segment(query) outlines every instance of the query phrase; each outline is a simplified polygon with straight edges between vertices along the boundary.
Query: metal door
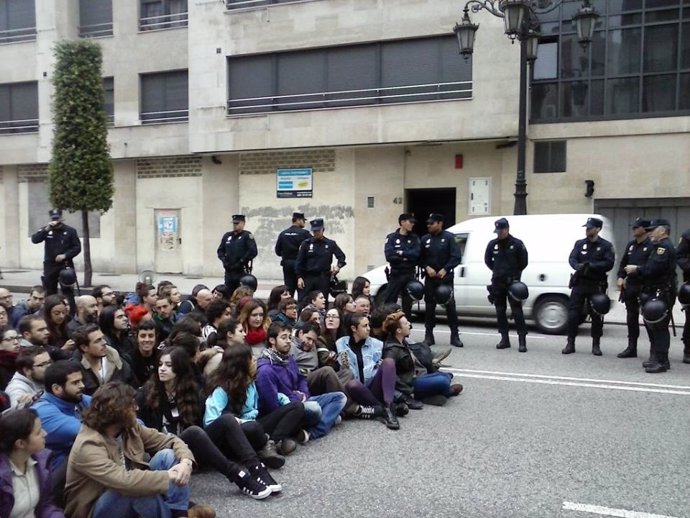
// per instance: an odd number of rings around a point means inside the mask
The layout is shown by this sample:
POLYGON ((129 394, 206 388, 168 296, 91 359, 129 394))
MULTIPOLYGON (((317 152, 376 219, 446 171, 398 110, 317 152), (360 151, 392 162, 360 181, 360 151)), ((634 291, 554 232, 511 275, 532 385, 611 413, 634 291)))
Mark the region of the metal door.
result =
POLYGON ((181 230, 181 209, 156 209, 154 212, 154 220, 156 236, 155 245, 155 267, 157 272, 164 273, 183 273, 183 260, 181 230))

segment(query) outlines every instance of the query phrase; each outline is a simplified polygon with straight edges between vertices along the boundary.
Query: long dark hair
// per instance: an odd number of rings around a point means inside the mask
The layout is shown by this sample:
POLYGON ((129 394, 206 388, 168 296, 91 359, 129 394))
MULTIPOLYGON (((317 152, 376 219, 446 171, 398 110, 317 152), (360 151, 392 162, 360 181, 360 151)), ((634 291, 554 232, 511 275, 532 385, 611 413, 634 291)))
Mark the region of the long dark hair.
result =
POLYGON ((44 304, 44 316, 51 338, 51 344, 55 346, 60 346, 67 340, 68 334, 67 326, 69 311, 69 306, 60 295, 54 294, 46 297, 44 304), (64 305, 66 310, 66 317, 61 325, 55 324, 52 319, 51 314, 52 309, 58 305, 64 305), (61 343, 57 343, 58 339, 61 343))
POLYGON ((270 293, 268 300, 268 311, 277 309, 282 297, 282 294, 288 290, 287 285, 280 285, 273 288, 270 293))
POLYGON ((363 295, 363 291, 366 285, 371 283, 366 277, 359 276, 354 279, 352 286, 351 294, 353 299, 356 300, 358 296, 363 295))
POLYGON ((103 308, 100 313, 98 322, 100 328, 104 335, 110 338, 114 336, 115 331, 114 327, 114 323, 115 313, 121 309, 118 306, 112 305, 103 308))
POLYGON ((35 422, 38 418, 36 411, 27 407, 26 409, 13 410, 8 412, 0 417, 0 453, 9 454, 14 450, 14 443, 18 440, 22 439, 27 440, 35 426, 35 422))
POLYGON ((222 359, 218 367, 210 376, 207 383, 207 394, 209 395, 218 387, 222 388, 228 396, 231 410, 235 415, 239 415, 246 401, 246 394, 248 386, 252 383, 253 379, 251 374, 252 354, 251 347, 245 344, 242 344, 231 347, 229 347, 224 351, 222 359))
MULTIPOLYGON (((195 380, 191 365, 191 359, 187 352, 181 347, 167 347, 161 351, 158 357, 160 362, 164 355, 169 355, 172 365, 172 369, 176 376, 175 383, 175 396, 182 429, 199 424, 202 414, 199 397, 199 388, 195 380)), ((165 413, 170 413, 169 403, 163 383, 158 376, 157 368, 143 387, 147 405, 154 409, 160 409, 165 413)))

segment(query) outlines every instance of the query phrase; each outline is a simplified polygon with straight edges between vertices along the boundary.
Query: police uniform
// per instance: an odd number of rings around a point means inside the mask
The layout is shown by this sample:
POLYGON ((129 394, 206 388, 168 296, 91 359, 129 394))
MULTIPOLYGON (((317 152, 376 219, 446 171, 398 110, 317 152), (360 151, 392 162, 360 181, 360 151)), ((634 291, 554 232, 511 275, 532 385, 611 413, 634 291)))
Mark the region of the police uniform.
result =
MULTIPOLYGON (((590 297, 596 293, 605 293, 607 288, 607 274, 614 266, 615 261, 613 245, 608 241, 598 236, 593 242, 587 238, 576 241, 569 257, 569 264, 575 271, 571 278, 571 291, 568 315, 568 331, 567 346, 562 350, 563 354, 575 353, 575 339, 581 318, 583 307, 586 303, 592 319, 591 332, 593 354, 601 356, 600 345, 600 339, 603 333, 603 319, 601 315, 590 309, 590 297)), ((584 226, 588 228, 602 228, 603 222, 597 218, 589 218, 584 226)))
MULTIPOLYGON (((420 266, 424 269, 430 267, 437 272, 443 269, 447 272, 442 280, 438 276, 432 277, 425 273, 425 325, 426 331, 424 340, 429 346, 435 343, 433 332, 436 320, 436 289, 441 285, 448 285, 451 290, 450 300, 445 304, 451 334, 450 339, 450 344, 459 347, 463 346, 458 333, 458 317, 453 294, 454 284, 454 268, 461 263, 461 252, 455 240, 455 236, 445 229, 434 235, 429 233, 423 236, 421 240, 420 266)), ((442 214, 432 213, 427 220, 427 224, 434 222, 443 222, 444 218, 442 214)))
MULTIPOLYGON (((278 237, 275 246, 275 252, 281 259, 281 264, 283 271, 284 281, 289 293, 293 296, 297 288, 297 276, 295 272, 295 265, 300 245, 303 241, 311 236, 310 232, 299 226, 294 224, 281 232, 278 237)), ((295 212, 292 217, 294 223, 299 219, 304 220, 304 214, 295 212)))
MULTIPOLYGON (((523 242, 510 234, 503 239, 497 238, 489 241, 485 252, 484 261, 486 265, 492 272, 490 296, 495 307, 498 325, 498 330, 501 335, 501 340, 496 347, 501 349, 510 347, 508 332, 507 303, 510 304, 512 315, 516 325, 519 338, 520 352, 526 352, 526 336, 527 332, 521 301, 509 296, 508 288, 513 281, 520 281, 522 271, 528 266, 528 252, 523 242)), ((509 224, 507 218, 501 218, 495 222, 495 233, 503 229, 509 229, 509 224)))
MULTIPOLYGON (((224 234, 217 250, 217 255, 223 264, 225 271, 225 284, 232 294, 239 286, 241 277, 251 272, 250 263, 258 255, 257 246, 254 237, 250 231, 242 230, 238 232, 231 231, 224 234)), ((241 222, 245 221, 245 215, 232 215, 233 223, 241 222)))
MULTIPOLYGON (((407 317, 411 318, 412 299, 406 289, 407 283, 416 278, 415 274, 421 251, 420 238, 415 233, 402 234, 398 228, 396 231, 387 235, 384 246, 384 255, 390 266, 390 272, 388 280, 388 285, 385 295, 385 303, 396 303, 402 293, 403 310, 407 317)), ((399 216, 399 225, 404 221, 415 222, 414 214, 404 213, 399 216)))
MULTIPOLYGON (((81 253, 81 244, 77 232, 73 227, 61 223, 53 228, 47 226, 40 229, 32 235, 31 239, 34 244, 44 242, 43 283, 47 295, 57 294, 57 290, 60 272, 67 267, 74 269, 73 258, 81 253), (55 260, 58 255, 64 255, 66 259, 58 264, 55 260)), ((59 221, 62 217, 62 210, 54 209, 48 213, 53 221, 59 221)), ((69 297, 72 308, 73 292, 71 286, 62 286, 62 293, 69 297)))
MULTIPOLYGON (((646 322, 649 333, 653 357, 649 362, 642 363, 646 366, 646 372, 652 373, 665 372, 670 367, 668 356, 670 340, 669 324, 676 295, 676 250, 669 238, 665 236, 662 240, 652 242, 652 249, 646 263, 638 268, 637 272, 643 283, 642 291, 644 297, 648 299, 655 297, 666 302, 667 312, 663 319, 656 323, 646 322)), ((652 222, 652 228, 659 226, 670 226, 668 220, 658 219, 652 222)))
MULTIPOLYGON (((649 236, 640 241, 633 239, 626 246, 618 270, 618 279, 625 279, 625 285, 621 292, 620 300, 626 304, 626 319, 628 334, 628 347, 616 356, 620 358, 637 357, 637 342, 640 334, 639 323, 640 308, 639 299, 642 289, 642 281, 640 277, 635 275, 628 275, 624 268, 629 265, 641 265, 645 264, 652 250, 652 245, 649 236)), ((645 228, 649 227, 650 222, 641 218, 637 218, 632 225, 633 229, 641 227, 645 228)))
MULTIPOLYGON (((333 257, 337 258, 337 265, 339 269, 346 265, 346 257, 335 241, 323 236, 319 238, 312 236, 302 242, 299 249, 295 267, 297 277, 303 279, 304 286, 299 295, 300 303, 311 291, 321 291, 328 302, 333 257)), ((322 230, 324 226, 323 219, 318 218, 310 221, 312 231, 322 230)))
MULTIPOLYGON (((676 250, 676 254, 677 264, 681 269, 683 273, 683 282, 690 282, 690 229, 687 229, 682 235, 676 250)), ((684 345, 683 363, 690 363, 690 318, 688 315, 689 311, 685 310, 685 322, 682 335, 682 341, 684 345)))

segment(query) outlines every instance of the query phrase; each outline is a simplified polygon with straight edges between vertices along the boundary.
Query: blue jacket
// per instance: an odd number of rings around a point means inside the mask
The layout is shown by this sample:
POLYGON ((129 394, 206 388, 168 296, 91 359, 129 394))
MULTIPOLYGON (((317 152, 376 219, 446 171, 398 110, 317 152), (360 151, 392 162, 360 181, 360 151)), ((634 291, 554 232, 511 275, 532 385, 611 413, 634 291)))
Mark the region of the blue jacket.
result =
POLYGON ((297 362, 294 357, 290 356, 287 366, 275 364, 269 359, 262 356, 257 362, 257 388, 259 395, 259 409, 261 415, 265 415, 281 406, 278 394, 284 394, 291 401, 301 402, 301 396, 295 392, 302 392, 308 399, 310 395, 306 378, 300 374, 297 362))
POLYGON ((82 395, 81 403, 76 404, 59 398, 50 393, 46 392, 32 406, 36 411, 47 434, 46 439, 46 447, 53 451, 50 467, 51 471, 55 471, 67 458, 82 425, 82 413, 90 404, 91 396, 82 395))
POLYGON ((360 379, 359 366, 356 353, 350 347, 350 336, 344 336, 336 341, 336 347, 338 355, 338 361, 342 368, 341 353, 346 352, 349 360, 349 366, 355 379, 366 385, 375 375, 382 357, 383 344, 380 340, 370 337, 367 338, 362 348, 362 356, 364 365, 362 367, 364 379, 360 379))
MULTIPOLYGON (((204 426, 208 426, 217 419, 224 413, 229 412, 230 401, 228 395, 224 389, 220 387, 216 387, 210 396, 206 399, 205 406, 205 411, 203 421, 204 426)), ((235 416, 245 421, 255 420, 258 415, 258 393, 253 382, 247 388, 246 399, 239 415, 235 416)))

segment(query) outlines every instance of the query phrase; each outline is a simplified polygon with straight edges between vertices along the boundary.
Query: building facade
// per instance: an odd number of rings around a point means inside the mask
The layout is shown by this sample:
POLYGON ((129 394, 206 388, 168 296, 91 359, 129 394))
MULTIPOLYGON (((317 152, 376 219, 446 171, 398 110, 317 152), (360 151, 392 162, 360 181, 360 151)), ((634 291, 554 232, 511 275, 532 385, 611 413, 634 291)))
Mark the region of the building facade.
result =
MULTIPOLYGON (((326 220, 326 235, 336 239, 349 258, 343 276, 350 279, 383 262, 383 237, 395 227, 400 212, 445 212, 451 223, 477 216, 503 215, 512 213, 517 151, 519 48, 504 37, 501 20, 480 12, 474 18, 480 24, 473 58, 465 61, 458 53, 452 30, 464 4, 455 0, 118 0, 0 0, 0 263, 5 267, 39 267, 42 248, 31 244, 28 236, 45 222, 49 205, 46 172, 51 155, 53 46, 60 39, 92 38, 102 46, 104 86, 116 187, 113 207, 107 214, 92 216, 92 254, 95 271, 130 273, 146 269, 195 275, 220 275, 222 268, 214 253, 233 213, 243 212, 260 248, 254 273, 267 279, 281 276, 272 244, 294 210, 326 220)), ((639 215, 671 218, 676 236, 690 221, 690 6, 687 0, 604 0, 592 2, 601 14, 593 44, 585 51, 578 46, 571 19, 581 2, 567 1, 543 17, 540 53, 532 72, 527 171, 529 213, 601 212, 613 219, 618 243, 627 239, 630 219, 639 215)))

